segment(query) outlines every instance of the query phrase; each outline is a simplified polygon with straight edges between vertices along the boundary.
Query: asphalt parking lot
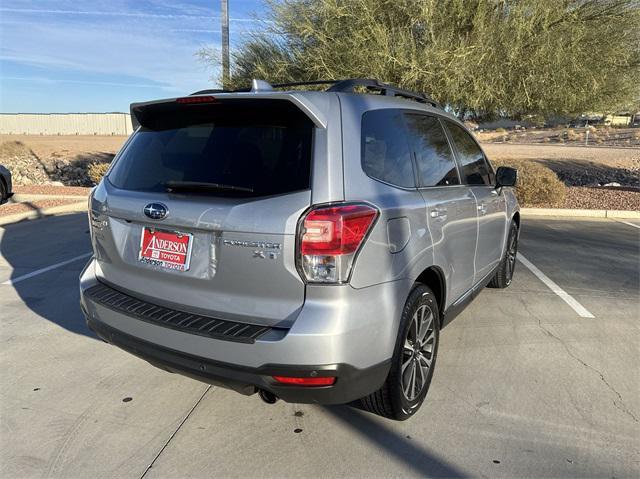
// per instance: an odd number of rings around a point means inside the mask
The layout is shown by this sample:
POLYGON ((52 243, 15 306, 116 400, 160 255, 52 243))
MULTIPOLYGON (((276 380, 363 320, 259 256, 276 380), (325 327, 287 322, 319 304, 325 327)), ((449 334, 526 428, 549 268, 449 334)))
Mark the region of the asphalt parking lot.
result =
POLYGON ((639 477, 640 473, 640 221, 524 219, 520 250, 522 254, 512 286, 506 290, 485 290, 463 314, 443 329, 435 376, 425 405, 413 419, 399 424, 347 406, 327 407, 279 403, 269 407, 255 396, 246 397, 156 369, 144 362, 98 340, 86 327, 78 306, 77 278, 90 250, 85 214, 73 214, 0 227, 0 382, 1 431, 0 466, 1 477, 146 477, 387 477, 391 476, 490 477, 639 477))

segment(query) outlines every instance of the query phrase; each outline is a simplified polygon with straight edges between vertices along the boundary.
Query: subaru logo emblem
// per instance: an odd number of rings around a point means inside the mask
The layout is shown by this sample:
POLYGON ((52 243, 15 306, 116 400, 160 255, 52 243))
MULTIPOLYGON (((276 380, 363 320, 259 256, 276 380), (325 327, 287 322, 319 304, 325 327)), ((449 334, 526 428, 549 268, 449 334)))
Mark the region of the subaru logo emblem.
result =
POLYGON ((143 210, 144 214, 148 217, 155 220, 159 220, 163 219, 167 216, 168 210, 166 206, 161 203, 150 203, 145 206, 143 210))

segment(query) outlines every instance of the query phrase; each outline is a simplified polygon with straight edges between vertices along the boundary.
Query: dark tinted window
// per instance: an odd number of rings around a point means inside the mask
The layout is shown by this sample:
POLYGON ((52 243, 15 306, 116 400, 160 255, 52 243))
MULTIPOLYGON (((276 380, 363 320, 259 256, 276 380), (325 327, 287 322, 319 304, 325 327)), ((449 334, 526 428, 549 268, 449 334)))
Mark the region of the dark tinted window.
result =
POLYGON ((453 155, 443 129, 438 119, 432 116, 409 114, 406 115, 409 134, 414 146, 420 186, 437 186, 456 185, 460 183, 453 155))
POLYGON ((129 190, 164 191, 166 182, 177 181, 216 183, 253 189, 253 193, 215 192, 219 195, 259 196, 285 193, 309 188, 311 153, 312 124, 309 119, 293 106, 258 102, 244 102, 244 104, 228 105, 194 105, 178 106, 153 113, 131 140, 109 175, 109 181, 117 187, 129 190))
POLYGON ((470 134, 460 127, 450 122, 446 122, 454 142, 462 168, 462 173, 466 178, 466 183, 472 185, 490 185, 493 183, 492 178, 492 172, 487 163, 481 150, 470 134))
POLYGON ((362 124, 361 156, 363 169, 367 175, 394 185, 406 187, 415 187, 414 174, 406 131, 401 111, 391 109, 367 111, 363 116, 362 124))

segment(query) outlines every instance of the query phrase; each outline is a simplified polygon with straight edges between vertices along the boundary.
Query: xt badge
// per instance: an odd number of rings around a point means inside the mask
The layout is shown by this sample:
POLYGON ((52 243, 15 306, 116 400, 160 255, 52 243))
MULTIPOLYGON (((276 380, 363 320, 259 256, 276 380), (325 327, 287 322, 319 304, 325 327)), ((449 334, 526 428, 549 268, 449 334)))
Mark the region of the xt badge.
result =
POLYGON ((255 250, 253 254, 253 258, 257 258, 264 259, 268 258, 271 259, 277 259, 279 253, 274 251, 267 251, 267 252, 260 250, 255 250))

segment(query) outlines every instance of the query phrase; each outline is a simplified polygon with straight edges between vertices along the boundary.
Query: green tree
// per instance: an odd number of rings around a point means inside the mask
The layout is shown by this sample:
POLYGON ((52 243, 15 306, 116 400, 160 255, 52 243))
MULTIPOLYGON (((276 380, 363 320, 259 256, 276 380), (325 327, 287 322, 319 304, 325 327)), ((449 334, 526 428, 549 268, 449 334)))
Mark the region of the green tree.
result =
POLYGON ((474 116, 575 113, 590 110, 607 111, 637 103, 640 96, 640 2, 636 0, 268 0, 269 30, 248 36, 234 53, 230 87, 246 87, 253 77, 279 82, 358 77, 375 78, 413 90, 424 91, 460 114, 469 113, 474 116))

